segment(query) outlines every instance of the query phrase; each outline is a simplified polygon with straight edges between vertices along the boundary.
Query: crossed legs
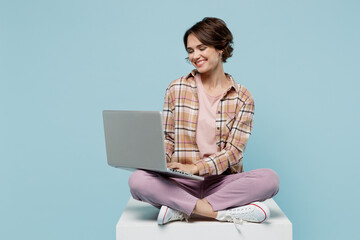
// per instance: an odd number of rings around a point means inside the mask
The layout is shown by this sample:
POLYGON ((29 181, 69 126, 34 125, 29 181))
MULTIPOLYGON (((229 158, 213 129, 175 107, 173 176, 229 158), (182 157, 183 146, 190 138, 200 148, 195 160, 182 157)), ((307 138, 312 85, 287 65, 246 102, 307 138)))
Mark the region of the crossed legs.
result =
POLYGON ((155 173, 148 172, 140 170, 136 171, 130 176, 129 181, 130 190, 132 195, 135 199, 147 202, 157 207, 164 205, 176 210, 183 212, 189 216, 192 214, 213 218, 217 217, 217 211, 245 205, 255 201, 263 201, 276 195, 279 189, 279 179, 276 173, 270 169, 258 169, 251 171, 237 174, 212 176, 207 178, 202 182, 195 180, 167 178, 155 173))

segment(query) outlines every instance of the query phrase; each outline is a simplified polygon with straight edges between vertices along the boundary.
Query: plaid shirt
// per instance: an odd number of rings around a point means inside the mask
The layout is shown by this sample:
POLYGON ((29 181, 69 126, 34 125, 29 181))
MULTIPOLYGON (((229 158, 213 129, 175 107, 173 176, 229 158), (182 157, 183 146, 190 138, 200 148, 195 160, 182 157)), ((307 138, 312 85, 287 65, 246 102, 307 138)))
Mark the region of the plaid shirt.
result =
POLYGON ((216 143, 219 151, 200 160, 199 151, 196 142, 196 129, 198 116, 199 104, 197 93, 197 89, 194 76, 199 72, 194 69, 191 73, 172 82, 166 90, 163 113, 163 121, 165 140, 166 157, 168 162, 179 162, 183 164, 196 164, 199 169, 199 175, 205 176, 212 175, 219 175, 226 171, 228 173, 236 173, 243 172, 243 154, 253 126, 254 105, 254 101, 249 91, 244 87, 236 83, 230 75, 226 74, 232 81, 232 85, 221 99, 217 108, 216 119, 216 143))

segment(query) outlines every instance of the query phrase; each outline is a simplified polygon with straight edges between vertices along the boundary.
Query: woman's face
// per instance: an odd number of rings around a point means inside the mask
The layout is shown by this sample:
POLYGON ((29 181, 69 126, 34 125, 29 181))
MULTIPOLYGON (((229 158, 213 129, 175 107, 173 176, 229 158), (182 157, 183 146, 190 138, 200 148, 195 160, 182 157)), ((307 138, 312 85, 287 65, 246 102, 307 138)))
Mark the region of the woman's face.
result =
POLYGON ((213 70, 217 68, 222 62, 221 55, 222 51, 220 50, 215 49, 214 47, 205 45, 201 42, 199 40, 194 34, 190 34, 188 37, 187 44, 187 50, 189 59, 195 68, 201 73, 205 73, 213 70))

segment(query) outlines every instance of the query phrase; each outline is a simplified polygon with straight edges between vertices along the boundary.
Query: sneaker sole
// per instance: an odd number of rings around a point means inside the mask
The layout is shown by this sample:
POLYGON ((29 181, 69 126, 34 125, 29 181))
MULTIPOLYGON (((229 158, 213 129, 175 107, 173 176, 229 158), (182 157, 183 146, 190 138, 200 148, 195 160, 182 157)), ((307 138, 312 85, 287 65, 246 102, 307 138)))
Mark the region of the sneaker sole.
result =
POLYGON ((157 221, 158 225, 164 225, 164 221, 168 210, 168 207, 166 206, 162 206, 160 209, 160 211, 158 215, 157 221))

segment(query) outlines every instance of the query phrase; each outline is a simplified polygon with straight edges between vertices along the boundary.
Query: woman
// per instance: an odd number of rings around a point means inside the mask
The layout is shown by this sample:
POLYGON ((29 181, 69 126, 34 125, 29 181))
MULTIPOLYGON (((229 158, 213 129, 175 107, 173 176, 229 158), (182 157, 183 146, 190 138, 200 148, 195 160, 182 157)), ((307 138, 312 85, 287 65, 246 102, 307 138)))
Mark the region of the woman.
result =
POLYGON ((264 222, 270 215, 269 211, 265 204, 261 202, 276 195, 279 189, 279 178, 273 170, 267 169, 258 169, 243 173, 243 154, 253 126, 254 101, 250 93, 244 86, 237 84, 229 74, 223 72, 223 64, 232 54, 233 37, 226 25, 222 20, 215 18, 205 18, 186 31, 184 38, 184 43, 188 58, 195 68, 191 73, 172 82, 166 90, 163 118, 166 155, 168 167, 205 177, 204 181, 165 177, 159 174, 140 170, 136 171, 130 176, 129 183, 131 194, 135 199, 147 202, 159 208, 158 224, 164 224, 172 221, 186 219, 193 214, 207 217, 222 221, 233 221, 242 220, 254 222, 264 222))

